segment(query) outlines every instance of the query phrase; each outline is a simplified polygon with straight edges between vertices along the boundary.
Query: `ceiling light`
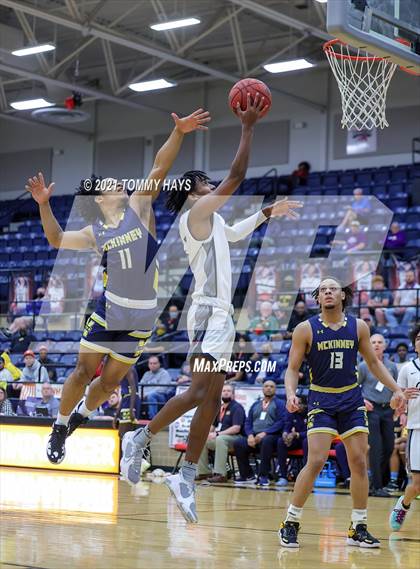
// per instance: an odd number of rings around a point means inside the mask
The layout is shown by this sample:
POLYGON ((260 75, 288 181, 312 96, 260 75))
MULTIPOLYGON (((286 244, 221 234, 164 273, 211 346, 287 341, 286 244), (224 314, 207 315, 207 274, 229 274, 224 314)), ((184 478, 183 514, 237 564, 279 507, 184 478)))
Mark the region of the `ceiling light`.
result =
POLYGON ((327 0, 316 0, 317 2, 322 3, 326 3, 329 1, 327 0))
POLYGON ((55 46, 50 44, 42 44, 17 50, 12 52, 13 55, 18 56, 24 56, 36 54, 51 51, 51 50, 55 50, 55 46))
POLYGON ((42 98, 26 100, 21 101, 17 101, 10 104, 13 109, 20 110, 27 110, 40 108, 54 106, 54 103, 49 102, 42 98))
POLYGON ((280 62, 267 64, 263 66, 265 70, 271 73, 279 73, 309 68, 315 66, 309 62, 305 59, 298 59, 296 60, 284 61, 280 62))
POLYGON ((164 22, 156 24, 150 26, 150 28, 157 31, 161 31, 173 29, 199 24, 200 20, 196 18, 188 18, 186 19, 176 20, 174 21, 164 22))
POLYGON ((156 79, 158 80, 145 81, 143 82, 133 83, 129 85, 130 89, 137 92, 143 92, 173 87, 177 85, 164 79, 156 79))

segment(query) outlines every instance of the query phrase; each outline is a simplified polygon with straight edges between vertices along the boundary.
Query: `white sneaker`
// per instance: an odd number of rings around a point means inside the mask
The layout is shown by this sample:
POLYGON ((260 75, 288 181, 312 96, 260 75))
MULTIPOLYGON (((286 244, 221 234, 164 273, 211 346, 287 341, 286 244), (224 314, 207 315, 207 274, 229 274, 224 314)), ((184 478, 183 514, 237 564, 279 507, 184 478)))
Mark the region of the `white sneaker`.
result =
POLYGON ((122 477, 131 485, 135 485, 139 483, 141 475, 147 468, 147 463, 150 467, 149 461, 145 460, 148 458, 149 452, 146 447, 141 446, 135 442, 134 437, 136 431, 129 431, 124 436, 122 440, 122 457, 120 461, 120 472, 122 477))
POLYGON ((164 483, 166 484, 176 501, 178 507, 188 523, 197 523, 198 519, 196 510, 195 497, 195 485, 188 482, 184 479, 181 473, 173 475, 166 478, 164 483))

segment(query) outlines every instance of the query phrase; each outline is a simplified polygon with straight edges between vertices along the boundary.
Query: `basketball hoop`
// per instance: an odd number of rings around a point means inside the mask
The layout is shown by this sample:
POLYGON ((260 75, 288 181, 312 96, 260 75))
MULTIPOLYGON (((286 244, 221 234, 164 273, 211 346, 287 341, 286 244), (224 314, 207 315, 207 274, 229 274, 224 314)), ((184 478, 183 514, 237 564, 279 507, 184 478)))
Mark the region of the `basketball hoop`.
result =
POLYGON ((388 58, 372 56, 364 48, 352 48, 338 39, 334 39, 324 44, 323 49, 327 57, 340 89, 343 113, 341 121, 342 128, 361 130, 377 127, 383 129, 389 125, 386 119, 386 96, 389 85, 397 66, 388 58), (356 52, 356 56, 351 54, 351 50, 356 52))

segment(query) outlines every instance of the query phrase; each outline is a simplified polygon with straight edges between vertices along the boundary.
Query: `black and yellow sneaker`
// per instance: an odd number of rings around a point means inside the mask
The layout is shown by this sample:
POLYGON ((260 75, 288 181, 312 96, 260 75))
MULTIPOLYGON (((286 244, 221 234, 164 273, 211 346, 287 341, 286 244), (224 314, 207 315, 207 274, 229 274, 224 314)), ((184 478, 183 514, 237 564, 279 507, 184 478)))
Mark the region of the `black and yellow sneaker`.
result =
POLYGON ((375 538, 368 532, 366 524, 357 524, 354 528, 351 522, 348 534, 347 541, 347 545, 365 548, 379 548, 380 544, 379 540, 375 538))
POLYGON ((298 537, 298 533, 301 525, 297 522, 285 521, 280 526, 279 532, 278 532, 280 544, 281 546, 289 548, 299 548, 298 537))

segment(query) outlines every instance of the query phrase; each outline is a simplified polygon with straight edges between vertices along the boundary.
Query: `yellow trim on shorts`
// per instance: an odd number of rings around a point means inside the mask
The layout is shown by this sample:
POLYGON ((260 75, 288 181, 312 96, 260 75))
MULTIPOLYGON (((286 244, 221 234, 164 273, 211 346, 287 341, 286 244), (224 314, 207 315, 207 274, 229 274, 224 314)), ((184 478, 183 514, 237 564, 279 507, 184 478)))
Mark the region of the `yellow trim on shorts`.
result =
POLYGON ((146 339, 146 340, 150 338, 152 334, 152 331, 143 332, 139 331, 136 331, 128 333, 129 336, 139 339, 146 339))
POLYGON ((104 319, 103 319, 98 315, 95 312, 91 314, 90 317, 93 321, 97 323, 103 327, 106 328, 106 323, 104 319))
POLYGON ((351 385, 338 388, 328 387, 324 387, 317 385, 311 384, 310 386, 310 390, 318 392, 327 393, 341 393, 349 391, 359 386, 357 385, 360 385, 356 382, 357 383, 351 384, 351 385))
POLYGON ((324 427, 315 428, 317 427, 313 428, 308 428, 307 433, 308 437, 310 434, 319 433, 326 433, 334 436, 338 436, 338 431, 334 429, 331 428, 331 429, 324 427))
POLYGON ((369 430, 368 427, 355 427, 345 432, 340 434, 341 439, 345 439, 359 432, 369 434, 369 430))
POLYGON ((88 341, 83 338, 81 338, 80 343, 80 345, 84 345, 84 346, 100 353, 109 354, 110 352, 110 348, 107 348, 98 344, 93 343, 88 341))
POLYGON ((314 415, 321 413, 325 413, 326 412, 322 409, 315 409, 311 410, 308 414, 308 417, 314 415))
POLYGON ((110 352, 108 356, 120 362, 131 366, 132 365, 136 363, 139 358, 139 357, 134 358, 130 358, 114 352, 110 352))

